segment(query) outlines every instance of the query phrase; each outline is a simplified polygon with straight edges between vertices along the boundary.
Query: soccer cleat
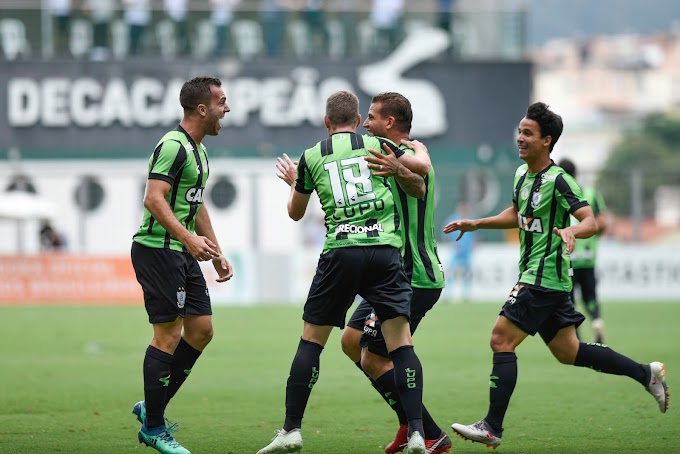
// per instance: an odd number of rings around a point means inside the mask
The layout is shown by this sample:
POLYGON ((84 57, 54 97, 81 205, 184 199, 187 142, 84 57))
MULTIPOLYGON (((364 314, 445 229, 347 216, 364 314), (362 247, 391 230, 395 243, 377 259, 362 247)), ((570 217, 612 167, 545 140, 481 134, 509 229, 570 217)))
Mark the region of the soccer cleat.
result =
POLYGON ((270 454, 291 453, 298 452, 302 449, 303 443, 300 429, 294 429, 288 432, 282 429, 276 431, 276 434, 269 445, 259 450, 256 454, 270 454))
POLYGON ((452 424, 452 428, 461 438, 475 442, 481 443, 488 447, 494 449, 501 444, 501 437, 493 434, 490 428, 484 419, 470 425, 464 425, 457 423, 452 424))
POLYGON ((171 433, 177 430, 177 424, 172 425, 167 427, 164 425, 157 428, 148 429, 143 425, 138 434, 138 438, 139 442, 155 449, 163 454, 191 454, 190 451, 185 448, 174 439, 171 433))
POLYGON ((406 451, 407 454, 425 454, 426 450, 425 441, 421 435, 418 431, 414 431, 409 438, 406 451))
POLYGON ((141 401, 136 403, 133 407, 132 412, 136 417, 138 421, 142 424, 144 424, 146 420, 146 410, 145 401, 141 401))
POLYGON ((664 363, 659 362, 653 362, 648 365, 650 369, 650 380, 649 385, 644 388, 655 398, 662 413, 666 412, 669 406, 670 400, 670 395, 665 380, 666 372, 664 363))
POLYGON ((443 431, 439 438, 430 440, 425 440, 426 454, 439 454, 448 453, 452 445, 451 439, 443 431))
POLYGON ((390 454, 394 454, 403 451, 407 447, 408 441, 408 426, 405 424, 400 424, 393 441, 388 444, 385 448, 385 453, 390 454))

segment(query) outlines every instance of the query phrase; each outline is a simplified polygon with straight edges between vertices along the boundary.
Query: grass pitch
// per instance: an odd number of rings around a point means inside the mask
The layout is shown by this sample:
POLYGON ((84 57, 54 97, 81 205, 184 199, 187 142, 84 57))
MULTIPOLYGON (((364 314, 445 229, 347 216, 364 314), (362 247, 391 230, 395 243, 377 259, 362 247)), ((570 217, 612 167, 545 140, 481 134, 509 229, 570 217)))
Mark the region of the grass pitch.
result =
MULTIPOLYGON (((142 398, 141 362, 152 333, 142 305, 137 308, 53 307, 1 308, 0 316, 0 454, 9 453, 155 453, 137 443, 138 424, 131 412, 132 405, 142 398)), ((216 307, 214 318, 216 336, 165 414, 183 425, 176 438, 194 453, 254 453, 268 443, 283 421, 285 384, 302 326, 300 306, 216 307)), ((680 453, 680 404, 674 401, 666 415, 659 412, 655 401, 640 385, 629 379, 558 364, 539 338, 529 338, 518 349, 519 380, 505 422, 504 440, 497 453, 680 453)), ((451 436, 451 422, 471 423, 486 415, 491 355, 487 339, 501 304, 447 304, 442 302, 424 319, 414 340, 424 368, 426 406, 441 426, 453 439, 455 453, 488 453, 487 448, 451 436)), ((398 426, 391 411, 339 348, 340 330, 335 330, 322 356, 320 379, 312 394, 303 426, 304 453, 381 453, 398 426)), ((608 343, 616 350, 640 362, 665 361, 670 388, 680 390, 680 304, 642 303, 638 304, 604 304, 608 343)))

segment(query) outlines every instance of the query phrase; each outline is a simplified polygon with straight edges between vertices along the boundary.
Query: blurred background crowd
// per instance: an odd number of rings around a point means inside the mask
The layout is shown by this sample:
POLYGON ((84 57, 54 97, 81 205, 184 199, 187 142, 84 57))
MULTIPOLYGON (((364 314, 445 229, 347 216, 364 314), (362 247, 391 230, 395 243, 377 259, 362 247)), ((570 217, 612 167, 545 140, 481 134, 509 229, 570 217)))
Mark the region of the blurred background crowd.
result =
MULTIPOLYGON (((619 283, 643 275, 680 283, 680 213, 680 11, 675 0, 632 1, 478 0, 3 0, 0 4, 0 187, 7 194, 29 193, 41 197, 28 204, 22 199, 0 201, 0 255, 33 254, 50 249, 77 254, 123 255, 140 218, 146 161, 159 136, 178 122, 177 84, 200 73, 212 73, 223 79, 231 108, 221 135, 207 143, 212 157, 208 199, 227 246, 242 254, 243 266, 285 266, 300 247, 317 253, 323 222, 313 215, 301 226, 289 226, 282 214, 286 195, 273 176, 273 158, 284 152, 296 155, 322 137, 320 102, 334 89, 352 89, 360 95, 362 114, 374 93, 387 90, 403 92, 414 104, 414 136, 427 143, 438 175, 437 222, 442 225, 464 207, 465 217, 489 216, 510 203, 509 186, 518 161, 514 141, 516 125, 530 102, 542 100, 564 117, 565 131, 553 153, 555 162, 567 156, 579 167, 579 183, 599 189, 612 220, 603 236, 603 247, 624 245, 630 249, 613 253, 603 272, 619 283), (634 257, 638 265, 624 265, 618 257, 634 257), (664 258, 648 262, 660 249, 664 258)), ((489 281, 484 250, 515 241, 513 233, 480 232, 468 249, 465 294, 475 296, 489 281)), ((447 257, 456 253, 452 244, 442 240, 441 251, 447 257)))

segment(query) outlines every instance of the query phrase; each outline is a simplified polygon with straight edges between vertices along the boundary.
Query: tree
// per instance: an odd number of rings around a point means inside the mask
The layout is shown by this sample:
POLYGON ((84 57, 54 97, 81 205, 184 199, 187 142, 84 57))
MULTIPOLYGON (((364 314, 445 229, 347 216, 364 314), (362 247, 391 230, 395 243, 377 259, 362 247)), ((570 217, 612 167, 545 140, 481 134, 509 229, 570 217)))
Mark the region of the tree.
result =
POLYGON ((633 176, 638 171, 641 177, 642 216, 653 216, 655 208, 654 196, 658 188, 665 185, 680 186, 680 119, 659 114, 654 114, 644 119, 640 127, 626 132, 619 143, 614 146, 597 178, 597 186, 601 192, 610 210, 617 215, 626 216, 631 215, 633 176))

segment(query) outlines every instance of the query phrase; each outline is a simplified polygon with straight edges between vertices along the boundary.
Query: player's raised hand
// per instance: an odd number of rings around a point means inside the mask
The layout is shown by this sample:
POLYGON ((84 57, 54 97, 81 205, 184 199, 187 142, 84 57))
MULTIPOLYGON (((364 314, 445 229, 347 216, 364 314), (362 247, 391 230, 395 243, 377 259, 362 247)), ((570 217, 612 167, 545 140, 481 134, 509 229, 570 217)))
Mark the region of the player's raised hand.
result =
POLYGON ((291 187, 293 185, 297 176, 297 161, 293 162, 285 152, 282 158, 278 156, 276 166, 277 170, 277 176, 291 187))
POLYGON ((389 177, 396 176, 401 165, 393 152, 387 144, 383 142, 382 146, 386 153, 384 154, 377 150, 371 149, 369 147, 368 151, 371 155, 364 158, 368 163, 368 167, 373 170, 373 175, 380 177, 389 177))
POLYGON ((214 257, 212 260, 213 265, 218 275, 216 282, 225 282, 231 279, 234 273, 232 265, 229 262, 221 253, 218 257, 214 257))
POLYGON ((192 235, 184 244, 188 252, 198 261, 206 261, 220 256, 217 246, 208 238, 204 236, 192 235))
POLYGON ((456 220, 449 223, 444 227, 443 232, 447 234, 457 231, 460 232, 456 240, 457 241, 461 239, 465 232, 469 232, 477 230, 477 226, 474 220, 463 219, 465 220, 456 220))

